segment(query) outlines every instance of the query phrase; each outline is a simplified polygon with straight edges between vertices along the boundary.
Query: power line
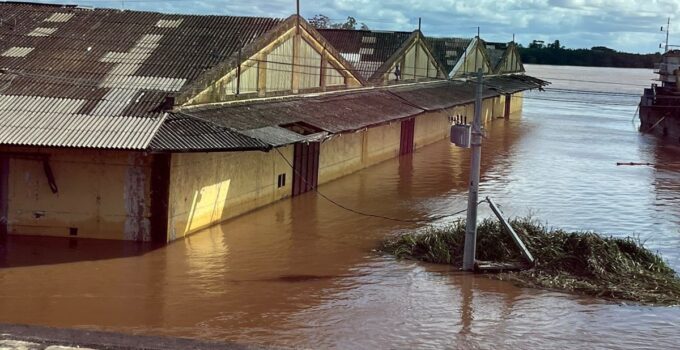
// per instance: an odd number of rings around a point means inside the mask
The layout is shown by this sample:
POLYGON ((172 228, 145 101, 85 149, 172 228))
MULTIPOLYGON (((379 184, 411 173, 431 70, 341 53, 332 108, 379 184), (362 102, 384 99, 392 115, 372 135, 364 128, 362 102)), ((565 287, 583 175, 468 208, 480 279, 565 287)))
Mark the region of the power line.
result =
MULTIPOLYGON (((313 191, 326 200, 336 206, 342 209, 355 214, 363 216, 370 217, 399 222, 412 223, 430 223, 444 218, 451 217, 465 213, 468 209, 461 210, 451 214, 432 217, 427 220, 416 220, 402 219, 385 216, 376 214, 368 213, 348 207, 330 198, 318 190, 317 186, 313 186, 313 191)), ((282 153, 278 148, 274 148, 285 162, 293 171, 296 175, 300 177, 305 184, 308 184, 307 180, 297 171, 293 165, 282 153)), ((484 202, 485 201, 480 201, 478 205, 484 202)))

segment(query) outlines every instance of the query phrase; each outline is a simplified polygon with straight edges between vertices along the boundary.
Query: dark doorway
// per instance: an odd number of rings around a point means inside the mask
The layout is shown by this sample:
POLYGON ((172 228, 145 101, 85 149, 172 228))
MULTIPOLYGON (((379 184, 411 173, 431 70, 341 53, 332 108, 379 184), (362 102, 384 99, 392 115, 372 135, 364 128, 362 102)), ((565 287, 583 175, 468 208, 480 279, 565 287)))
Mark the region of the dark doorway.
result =
POLYGON ((505 105, 504 116, 505 118, 509 118, 510 116, 512 95, 510 94, 506 94, 505 97, 505 105))
POLYGON ((292 195, 295 196, 302 194, 315 189, 318 183, 319 162, 320 146, 320 142, 311 142, 307 144, 295 143, 294 156, 294 163, 293 186, 292 195))
POLYGON ((9 179, 9 157, 7 156, 0 155, 0 237, 5 236, 8 232, 8 201, 9 179))
POLYGON ((151 206, 151 240, 155 243, 167 243, 168 219, 168 210, 169 194, 171 158, 171 154, 154 154, 152 159, 151 206))
POLYGON ((414 144, 415 118, 410 118, 412 119, 405 120, 401 122, 401 128, 400 151, 400 155, 410 154, 413 152, 414 144))

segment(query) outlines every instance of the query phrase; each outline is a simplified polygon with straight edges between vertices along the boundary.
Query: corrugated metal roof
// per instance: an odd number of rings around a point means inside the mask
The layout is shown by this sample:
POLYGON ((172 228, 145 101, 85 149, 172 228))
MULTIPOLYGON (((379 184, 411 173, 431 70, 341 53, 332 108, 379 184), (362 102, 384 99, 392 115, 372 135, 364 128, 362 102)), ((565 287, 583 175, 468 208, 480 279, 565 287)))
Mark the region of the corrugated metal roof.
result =
POLYGON ((506 51, 509 47, 507 43, 502 43, 486 42, 484 43, 488 55, 490 60, 491 68, 494 71, 496 71, 498 65, 501 61, 506 51))
MULTIPOLYGON (((423 86, 414 86, 396 87, 389 89, 395 94, 401 98, 426 110, 436 110, 474 102, 475 98, 475 83, 463 81, 452 81, 448 80, 423 86)), ((486 98, 498 95, 498 93, 487 88, 483 90, 483 97, 486 98)))
POLYGON ((257 150, 266 150, 270 147, 261 141, 234 131, 227 128, 216 125, 209 122, 179 113, 170 113, 149 144, 149 149, 156 151, 234 151, 257 150))
POLYGON ((356 130, 409 117, 424 111, 404 101, 385 90, 367 91, 338 93, 313 97, 299 97, 270 101, 254 101, 249 103, 225 105, 221 104, 185 108, 191 115, 260 139, 269 145, 276 146, 292 143, 305 139, 307 135, 294 136, 288 130, 282 131, 281 125, 303 122, 316 128, 321 132, 338 133, 356 130))
POLYGON ((71 147, 118 149, 146 149, 153 136, 164 120, 164 116, 160 114, 144 117, 128 117, 118 116, 106 117, 78 114, 77 111, 85 101, 42 97, 24 96, 0 96, 0 140, 6 145, 37 146, 71 147))
POLYGON ((3 112, 9 119, 3 121, 4 132, 14 127, 29 128, 28 122, 68 121, 68 124, 55 123, 46 128, 44 133, 1 134, 0 144, 41 144, 45 142, 54 146, 72 146, 82 144, 86 147, 123 148, 138 149, 144 142, 125 134, 146 134, 158 120, 156 113, 168 107, 168 99, 199 76, 232 55, 241 45, 239 37, 245 46, 280 23, 281 19, 248 17, 175 15, 149 12, 122 11, 109 9, 85 9, 74 6, 3 2, 0 6, 3 21, 0 30, 0 66, 8 73, 0 75, 0 95, 5 103, 3 112), (23 109, 17 102, 23 96, 32 106, 48 99, 56 104, 41 105, 40 117, 23 109), (101 134, 107 142, 85 141, 102 130, 122 132, 119 138, 101 134), (101 129, 96 118, 101 118, 101 123, 114 122, 111 129, 101 129), (60 128, 67 128, 56 139, 51 136, 60 128))
POLYGON ((467 48, 473 40, 472 38, 439 38, 427 37, 426 40, 430 46, 433 54, 445 68, 447 74, 451 72, 457 63, 464 54, 467 48))
POLYGON ((368 80, 374 77, 379 68, 395 54, 414 33, 412 32, 390 32, 359 30, 329 29, 320 29, 319 32, 339 51, 342 56, 354 66, 358 73, 368 80))
POLYGON ((541 88, 550 84, 550 82, 526 75, 522 74, 513 74, 511 75, 499 75, 486 78, 485 83, 489 88, 502 93, 514 93, 527 90, 541 88))
POLYGON ((255 129, 241 131, 241 133, 259 140, 266 140, 267 144, 276 147, 305 141, 309 139, 303 135, 294 132, 279 126, 268 126, 255 129))

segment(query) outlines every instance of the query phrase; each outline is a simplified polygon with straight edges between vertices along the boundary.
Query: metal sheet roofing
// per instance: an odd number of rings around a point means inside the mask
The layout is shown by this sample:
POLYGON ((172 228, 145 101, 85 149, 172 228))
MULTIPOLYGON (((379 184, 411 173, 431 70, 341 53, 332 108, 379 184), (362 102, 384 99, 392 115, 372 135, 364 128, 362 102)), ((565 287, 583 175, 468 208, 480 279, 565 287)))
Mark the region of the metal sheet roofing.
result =
POLYGON ((223 151, 267 150, 270 147, 261 141, 200 119, 178 113, 169 113, 165 121, 161 126, 150 142, 149 149, 156 151, 223 151))
POLYGON ((3 132, 17 127, 30 128, 29 122, 49 125, 43 133, 2 134, 0 144, 48 144, 54 146, 71 146, 139 149, 144 142, 129 135, 144 135, 151 130, 157 130, 158 112, 168 107, 168 101, 184 87, 201 75, 229 57, 242 45, 239 37, 245 46, 281 23, 281 19, 248 17, 173 15, 149 12, 122 11, 110 9, 87 9, 74 6, 2 2, 0 8, 2 19, 0 26, 0 96, 5 103, 3 107, 3 132), (23 98, 34 105, 51 98, 54 104, 41 105, 39 114, 26 111, 17 103, 23 98), (103 141, 84 141, 95 135, 91 130, 112 132, 117 129, 122 133, 118 139, 102 133, 103 141), (112 129, 101 129, 113 121, 112 129), (61 130, 60 137, 52 137, 54 133, 61 130))
MULTIPOLYGON (((426 111, 430 111, 462 105, 474 102, 475 84, 470 81, 447 81, 406 85, 397 85, 381 89, 352 91, 304 97, 293 97, 268 100, 257 100, 233 103, 186 107, 182 111, 201 119, 258 139, 271 146, 276 147, 305 140, 310 135, 301 135, 285 128, 286 125, 302 122, 329 134, 348 132, 412 117, 426 111)), ((522 75, 489 77, 485 79, 484 97, 492 97, 504 93, 512 93, 524 90, 538 88, 548 83, 542 80, 522 75)))
POLYGON ((146 149, 154 135, 165 119, 163 115, 156 114, 145 117, 124 117, 120 116, 106 117, 78 114, 77 111, 84 101, 42 97, 24 96, 0 96, 0 138, 3 144, 27 146, 49 146, 95 148, 122 149, 146 149))
POLYGON ((471 38, 439 38, 427 37, 426 40, 430 46, 433 54, 445 68, 447 74, 451 72, 457 63, 464 54, 473 39, 471 38))
POLYGON ((491 89, 503 93, 514 93, 527 90, 535 89, 539 89, 550 84, 550 82, 526 75, 522 74, 514 74, 510 75, 499 75, 486 78, 484 83, 491 89))
POLYGON ((266 140, 267 144, 276 147, 308 140, 305 136, 279 126, 268 126, 255 129, 241 131, 241 133, 259 140, 266 140))
POLYGON ((505 53, 508 48, 508 44, 504 43, 499 43, 485 42, 486 50, 490 60, 491 69, 495 71, 498 65, 502 59, 505 53))
POLYGON ((359 30, 331 29, 320 29, 319 32, 339 51, 342 56, 354 66, 358 73, 368 80, 371 79, 381 66, 391 58, 414 33, 412 32, 390 32, 359 30))
POLYGON ((337 133, 358 130, 363 128, 409 117, 424 112, 421 108, 411 105, 386 90, 371 90, 367 91, 338 93, 312 97, 302 97, 268 101, 256 101, 240 104, 218 104, 184 109, 190 114, 211 122, 260 139, 269 145, 276 146, 297 142, 306 135, 293 136, 289 130, 283 131, 281 126, 294 123, 302 122, 317 128, 320 132, 337 133))

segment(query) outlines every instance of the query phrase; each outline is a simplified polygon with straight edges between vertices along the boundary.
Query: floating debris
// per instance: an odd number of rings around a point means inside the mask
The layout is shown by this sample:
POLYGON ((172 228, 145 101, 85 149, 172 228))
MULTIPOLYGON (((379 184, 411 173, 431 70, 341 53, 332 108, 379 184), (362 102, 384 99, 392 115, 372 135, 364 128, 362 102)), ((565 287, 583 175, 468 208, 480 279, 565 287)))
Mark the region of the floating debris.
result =
MULTIPOLYGON (((531 218, 511 219, 511 224, 536 259, 534 266, 528 270, 498 273, 490 277, 510 281, 520 286, 564 291, 590 295, 606 299, 627 300, 645 304, 664 305, 680 305, 680 280, 675 271, 668 266, 660 256, 647 249, 637 239, 605 237, 592 232, 569 232, 557 229, 551 229, 531 218)), ((423 232, 409 233, 383 243, 381 251, 392 254, 396 257, 457 266, 462 266, 465 231, 465 222, 461 220, 447 226, 426 228, 423 232)), ((476 258, 482 262, 515 263, 522 261, 522 256, 510 236, 496 220, 486 219, 478 226, 477 249, 476 258)))

